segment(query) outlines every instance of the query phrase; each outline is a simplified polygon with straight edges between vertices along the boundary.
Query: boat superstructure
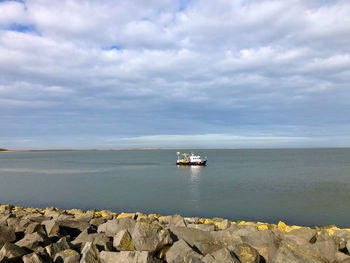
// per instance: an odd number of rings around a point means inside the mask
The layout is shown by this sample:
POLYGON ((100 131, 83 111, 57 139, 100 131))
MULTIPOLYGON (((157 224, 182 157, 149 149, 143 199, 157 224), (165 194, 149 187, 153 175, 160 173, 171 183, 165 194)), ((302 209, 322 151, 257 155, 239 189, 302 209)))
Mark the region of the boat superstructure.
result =
POLYGON ((177 160, 176 164, 179 165, 206 165, 207 159, 207 157, 202 158, 202 157, 198 155, 194 155, 194 153, 191 153, 191 155, 187 153, 183 153, 177 152, 178 159, 177 160))

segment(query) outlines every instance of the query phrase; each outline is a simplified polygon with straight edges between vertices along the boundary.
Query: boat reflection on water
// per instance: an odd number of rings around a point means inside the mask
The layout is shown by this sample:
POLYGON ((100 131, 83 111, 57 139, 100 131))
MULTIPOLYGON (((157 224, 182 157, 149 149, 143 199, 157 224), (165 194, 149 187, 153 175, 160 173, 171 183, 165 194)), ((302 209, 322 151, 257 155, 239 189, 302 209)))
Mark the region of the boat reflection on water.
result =
POLYGON ((190 175, 190 177, 189 177, 192 182, 196 182, 200 181, 201 171, 204 167, 199 165, 198 166, 194 165, 190 165, 192 166, 177 166, 180 170, 182 175, 183 174, 190 175))

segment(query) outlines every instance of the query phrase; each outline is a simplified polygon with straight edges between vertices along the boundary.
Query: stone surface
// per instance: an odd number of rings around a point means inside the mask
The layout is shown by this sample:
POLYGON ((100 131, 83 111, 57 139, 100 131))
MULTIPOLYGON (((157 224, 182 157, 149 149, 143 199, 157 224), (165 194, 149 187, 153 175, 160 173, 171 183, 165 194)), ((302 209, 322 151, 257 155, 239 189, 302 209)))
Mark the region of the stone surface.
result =
POLYGON ((296 246, 296 245, 283 240, 283 242, 282 240, 278 249, 274 254, 270 255, 269 262, 274 263, 293 263, 297 262, 314 263, 326 263, 327 261, 323 259, 318 255, 312 251, 305 251, 305 250, 301 248, 296 246))
POLYGON ((54 263, 78 263, 80 258, 80 254, 74 250, 70 249, 66 249, 66 250, 61 251, 56 254, 54 258, 54 263))
POLYGON ((147 251, 154 252, 164 247, 164 246, 172 244, 172 239, 168 230, 164 230, 161 226, 153 222, 150 224, 139 220, 136 224, 134 229, 131 235, 132 237, 133 243, 135 247, 138 251, 147 251))
POLYGON ((25 247, 29 249, 33 249, 40 246, 46 246, 50 244, 51 243, 50 239, 46 236, 39 232, 35 232, 30 234, 25 235, 22 239, 15 243, 17 245, 21 247, 25 247))
POLYGON ((183 240, 181 239, 173 244, 170 248, 166 253, 166 259, 168 263, 187 263, 194 260, 195 257, 199 260, 200 260, 204 257, 192 249, 193 248, 187 243, 183 240))
POLYGON ((3 244, 5 245, 1 248, 0 253, 0 262, 6 262, 6 260, 10 261, 14 261, 18 260, 23 256, 30 253, 30 251, 29 250, 18 246, 14 244, 6 242, 8 243, 3 244))
POLYGON ((84 247, 87 242, 91 242, 100 250, 104 250, 111 251, 113 248, 113 244, 112 239, 107 236, 106 234, 102 233, 92 233, 90 234, 86 228, 84 231, 80 233, 78 237, 73 241, 71 243, 81 249, 84 247))
POLYGON ((24 263, 43 263, 47 262, 47 260, 45 261, 39 254, 35 253, 31 253, 31 254, 24 255, 22 259, 24 263))
POLYGON ((24 233, 26 234, 30 234, 35 232, 39 232, 45 235, 46 235, 46 231, 45 231, 43 226, 39 223, 35 222, 33 222, 29 224, 28 225, 25 229, 24 233))
POLYGON ((234 253, 237 257, 241 263, 259 263, 260 261, 260 256, 257 250, 255 249, 251 246, 245 243, 241 243, 243 244, 238 244, 234 246, 231 248, 234 253))
POLYGON ((119 251, 131 251, 136 250, 133 244, 131 236, 127 230, 125 229, 126 230, 122 230, 116 234, 113 239, 113 247, 119 251))
POLYGON ((187 227, 192 228, 198 229, 204 231, 214 231, 215 227, 214 225, 210 224, 188 224, 187 227))
POLYGON ((170 229, 173 234, 180 240, 181 239, 185 240, 187 243, 193 247, 196 247, 201 253, 205 255, 206 254, 211 253, 226 246, 226 243, 221 240, 221 238, 218 238, 207 231, 204 231, 196 229, 184 227, 171 227, 170 229))
POLYGON ((217 263, 221 262, 226 263, 240 263, 236 256, 233 252, 226 248, 222 248, 222 249, 216 251, 211 254, 207 254, 211 256, 212 257, 207 257, 205 260, 203 259, 206 263, 217 263))
POLYGON ((152 257, 150 253, 146 251, 130 251, 114 252, 110 252, 102 251, 100 255, 101 263, 115 263, 119 262, 126 263, 161 263, 162 261, 153 257, 152 257))
POLYGON ((16 235, 14 229, 10 227, 6 226, 0 226, 0 238, 1 238, 7 241, 8 242, 14 242, 16 239, 16 235))
POLYGON ((102 232, 111 237, 113 237, 120 231, 126 229, 130 232, 128 233, 132 233, 136 223, 136 221, 130 218, 123 218, 119 219, 115 219, 109 220, 105 223, 98 226, 97 232, 101 233, 102 232))
POLYGON ((52 244, 45 247, 45 249, 47 253, 50 257, 54 258, 57 253, 71 248, 71 246, 68 242, 66 237, 63 237, 55 243, 52 244))
POLYGON ((59 233, 59 226, 56 222, 56 220, 46 220, 41 223, 44 226, 48 237, 57 236, 59 233))
POLYGON ((82 254, 82 256, 80 262, 81 263, 98 263, 99 261, 99 251, 95 245, 91 242, 87 242, 84 247, 81 254, 82 254))

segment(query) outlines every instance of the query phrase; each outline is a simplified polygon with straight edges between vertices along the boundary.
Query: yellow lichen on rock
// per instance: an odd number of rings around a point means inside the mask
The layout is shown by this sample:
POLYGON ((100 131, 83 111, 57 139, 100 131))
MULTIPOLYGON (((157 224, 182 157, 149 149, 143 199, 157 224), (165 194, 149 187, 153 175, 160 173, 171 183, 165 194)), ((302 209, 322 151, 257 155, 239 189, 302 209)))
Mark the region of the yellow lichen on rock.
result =
POLYGON ((277 228, 286 232, 289 232, 296 229, 300 229, 302 227, 300 226, 294 226, 296 225, 289 226, 284 223, 285 222, 279 221, 278 226, 277 224, 277 228))
POLYGON ((117 219, 126 218, 134 218, 136 214, 134 213, 125 213, 123 212, 117 216, 117 219))
POLYGON ((267 224, 261 224, 257 226, 257 229, 260 231, 268 230, 269 228, 267 224))
POLYGON ((204 224, 215 224, 215 222, 211 219, 205 219, 204 222, 204 224))

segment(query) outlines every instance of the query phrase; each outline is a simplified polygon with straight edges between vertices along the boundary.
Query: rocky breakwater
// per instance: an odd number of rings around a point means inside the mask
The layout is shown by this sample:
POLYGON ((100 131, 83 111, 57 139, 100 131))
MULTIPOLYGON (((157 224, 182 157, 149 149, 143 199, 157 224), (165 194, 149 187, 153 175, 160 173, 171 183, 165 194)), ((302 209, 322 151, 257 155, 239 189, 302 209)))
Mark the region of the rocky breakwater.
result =
POLYGON ((313 228, 294 226, 288 226, 281 221, 278 225, 273 224, 246 222, 242 221, 236 222, 218 218, 209 219, 197 218, 184 218, 179 215, 169 216, 162 216, 154 214, 147 215, 140 213, 123 213, 119 214, 108 211, 61 210, 53 207, 42 209, 15 207, 8 205, 0 205, 0 262, 19 262, 32 263, 49 262, 66 263, 125 262, 147 263, 170 262, 176 263, 185 262, 199 263, 230 262, 254 263, 265 262, 350 262, 350 234, 349 229, 339 229, 334 226, 313 228))

